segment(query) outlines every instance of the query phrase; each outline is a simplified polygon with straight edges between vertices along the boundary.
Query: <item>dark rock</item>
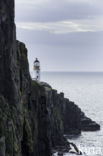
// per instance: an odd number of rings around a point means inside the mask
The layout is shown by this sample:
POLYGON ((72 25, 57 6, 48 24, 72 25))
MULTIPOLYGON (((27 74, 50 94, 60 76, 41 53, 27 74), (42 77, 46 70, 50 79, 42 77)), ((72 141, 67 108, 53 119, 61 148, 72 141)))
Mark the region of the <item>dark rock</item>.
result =
POLYGON ((58 152, 58 156, 63 156, 63 152, 58 152))
POLYGON ((5 142, 5 137, 1 137, 0 140, 0 156, 5 156, 5 149, 6 151, 5 142))
POLYGON ((82 152, 80 151, 79 150, 75 144, 73 143, 69 143, 69 153, 73 153, 78 155, 82 155, 82 152))
POLYGON ((64 105, 63 112, 63 117, 64 129, 64 133, 66 134, 70 134, 70 135, 72 134, 77 135, 81 133, 81 117, 80 115, 81 111, 78 107, 77 105, 76 105, 72 102, 67 99, 64 99, 64 103, 63 107, 64 105))
POLYGON ((100 130, 100 125, 98 124, 94 121, 93 121, 87 117, 85 116, 81 118, 81 129, 84 131, 93 131, 100 130))
POLYGON ((100 130, 100 125, 98 124, 94 121, 87 117, 83 111, 82 113, 82 110, 76 105, 72 102, 67 99, 66 100, 66 104, 64 101, 63 117, 64 129, 64 133, 68 135, 68 134, 71 135, 77 135, 81 133, 81 131, 93 131, 100 130))
POLYGON ((14 19, 14 0, 0 0, 0 61, 0 156, 52 156, 52 149, 55 149, 62 153, 68 150, 67 145, 70 145, 64 137, 64 133, 69 134, 80 134, 81 130, 92 129, 96 129, 100 126, 91 120, 86 118, 84 114, 79 107, 69 100, 64 98, 64 93, 58 94, 56 90, 52 89, 52 87, 46 83, 42 83, 40 84, 35 81, 32 81, 29 71, 29 66, 27 56, 27 50, 24 43, 16 41, 16 37, 14 19))

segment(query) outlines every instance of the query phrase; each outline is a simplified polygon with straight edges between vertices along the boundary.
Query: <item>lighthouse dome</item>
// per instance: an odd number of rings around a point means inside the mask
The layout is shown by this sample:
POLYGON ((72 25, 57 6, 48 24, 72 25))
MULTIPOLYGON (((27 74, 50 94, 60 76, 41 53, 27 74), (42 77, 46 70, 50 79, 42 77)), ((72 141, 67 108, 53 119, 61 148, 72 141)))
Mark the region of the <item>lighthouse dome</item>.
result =
POLYGON ((35 59, 34 63, 39 63, 39 61, 37 57, 36 60, 35 59))
POLYGON ((36 60, 34 62, 34 67, 37 67, 35 66, 39 67, 40 65, 40 63, 38 59, 36 57, 36 60))

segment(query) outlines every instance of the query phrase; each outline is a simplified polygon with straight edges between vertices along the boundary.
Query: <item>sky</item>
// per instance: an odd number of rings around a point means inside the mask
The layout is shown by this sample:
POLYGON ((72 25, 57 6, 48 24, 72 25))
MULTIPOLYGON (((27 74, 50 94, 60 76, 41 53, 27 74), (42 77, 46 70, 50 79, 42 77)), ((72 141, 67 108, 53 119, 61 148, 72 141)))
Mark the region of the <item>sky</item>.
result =
POLYGON ((15 5, 16 11, 15 16, 17 32, 17 39, 25 43, 28 50, 28 55, 30 67, 31 73, 33 69, 33 62, 36 57, 40 60, 41 66, 41 71, 103 71, 103 0, 15 0, 15 5))

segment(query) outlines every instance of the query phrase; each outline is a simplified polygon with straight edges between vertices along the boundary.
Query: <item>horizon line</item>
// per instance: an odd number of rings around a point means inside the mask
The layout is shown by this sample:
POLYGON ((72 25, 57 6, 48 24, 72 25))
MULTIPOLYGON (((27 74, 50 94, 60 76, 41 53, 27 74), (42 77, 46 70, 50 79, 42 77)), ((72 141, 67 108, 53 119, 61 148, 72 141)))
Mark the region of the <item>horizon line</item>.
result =
MULTIPOLYGON (((43 72, 76 72, 87 73, 87 72, 90 73, 103 73, 103 71, 40 71, 43 72)), ((31 73, 33 72, 32 70, 31 73)))

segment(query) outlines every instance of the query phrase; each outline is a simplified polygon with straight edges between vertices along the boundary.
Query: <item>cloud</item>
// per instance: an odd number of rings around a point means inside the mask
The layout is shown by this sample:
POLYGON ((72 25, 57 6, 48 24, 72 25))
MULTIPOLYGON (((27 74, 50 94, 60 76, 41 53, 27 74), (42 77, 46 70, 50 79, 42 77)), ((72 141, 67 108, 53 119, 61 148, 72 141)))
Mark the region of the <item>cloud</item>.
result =
MULTIPOLYGON (((95 52, 96 48, 96 46, 99 50, 102 46, 103 48, 103 31, 97 32, 77 32, 65 34, 56 34, 50 33, 47 31, 39 31, 20 29, 18 27, 17 31, 18 33, 17 38, 22 41, 26 43, 26 45, 31 45, 29 46, 38 45, 40 48, 43 45, 48 46, 52 47, 51 46, 57 47, 58 46, 61 50, 61 47, 71 47, 72 51, 71 49, 72 52, 76 46, 77 52, 79 47, 85 49, 85 48, 90 49, 90 47, 93 47, 95 52)), ((42 52, 42 47, 41 50, 42 52)), ((59 52, 59 49, 58 50, 59 52)))
POLYGON ((32 69, 32 65, 35 57, 40 58, 42 65, 42 70, 77 70, 75 71, 84 70, 98 70, 103 69, 103 19, 103 0, 16 0, 16 16, 17 34, 17 38, 22 41, 25 42, 28 49, 28 53, 31 71, 32 69))
POLYGON ((31 30, 44 31, 48 31, 49 33, 60 34, 64 34, 74 32, 90 32, 103 31, 103 22, 101 18, 97 18, 97 19, 80 20, 67 21, 51 22, 28 22, 30 23, 26 22, 17 22, 17 27, 23 29, 31 30))
POLYGON ((15 0, 16 4, 22 4, 20 3, 29 4, 37 4, 42 5, 54 3, 63 3, 61 4, 68 3, 88 3, 90 4, 94 3, 92 4, 102 3, 102 0, 97 0, 99 1, 95 0, 28 0, 30 1, 26 0, 15 0))
POLYGON ((74 20, 79 19, 87 19, 90 17, 98 16, 102 14, 103 16, 103 8, 102 10, 103 2, 100 0, 63 0, 26 0, 16 0, 16 21, 34 22, 47 22, 60 21, 74 19, 74 20))

